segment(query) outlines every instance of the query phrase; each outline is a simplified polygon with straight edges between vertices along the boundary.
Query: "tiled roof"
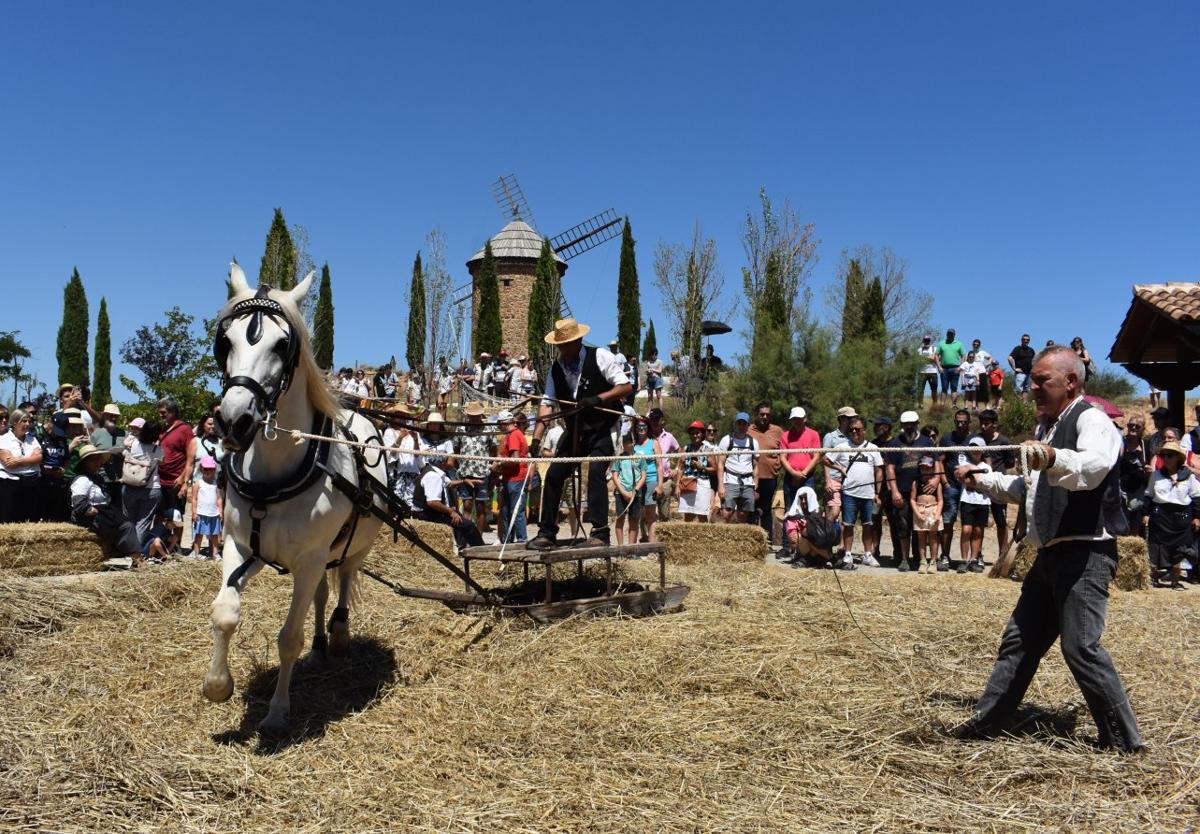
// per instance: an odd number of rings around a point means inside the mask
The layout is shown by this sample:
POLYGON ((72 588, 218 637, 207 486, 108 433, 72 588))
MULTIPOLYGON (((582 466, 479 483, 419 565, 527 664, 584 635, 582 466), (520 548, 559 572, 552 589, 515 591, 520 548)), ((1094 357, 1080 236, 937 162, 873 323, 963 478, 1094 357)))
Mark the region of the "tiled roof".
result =
MULTIPOLYGON (((540 256, 543 239, 531 226, 519 219, 514 219, 492 238, 490 242, 494 258, 522 258, 536 261, 540 256)), ((482 248, 466 262, 470 264, 483 259, 484 253, 482 248)), ((556 261, 565 264, 564 259, 555 254, 556 261)))
POLYGON ((1169 282, 1162 284, 1143 284, 1134 286, 1134 293, 1137 298, 1154 307, 1163 314, 1180 323, 1200 322, 1200 282, 1169 282))

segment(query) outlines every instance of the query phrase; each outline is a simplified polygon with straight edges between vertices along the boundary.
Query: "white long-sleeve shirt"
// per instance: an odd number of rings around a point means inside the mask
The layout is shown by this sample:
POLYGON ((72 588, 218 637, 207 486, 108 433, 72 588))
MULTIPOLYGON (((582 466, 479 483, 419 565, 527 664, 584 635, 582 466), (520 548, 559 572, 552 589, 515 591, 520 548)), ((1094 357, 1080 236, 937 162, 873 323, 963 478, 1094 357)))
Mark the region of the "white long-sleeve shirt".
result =
MULTIPOLYGON (((559 392, 556 387, 553 373, 547 374, 544 396, 544 404, 553 407, 560 397, 571 402, 576 401, 583 363, 589 348, 582 346, 576 362, 568 364, 557 360, 564 372, 564 378, 570 388, 570 392, 559 392)), ((631 381, 624 371, 624 362, 604 348, 595 348, 597 367, 600 373, 611 386, 627 384, 631 381)))
MULTIPOLYGON (((994 500, 1009 503, 1024 502, 1028 521, 1028 540, 1032 546, 1042 548, 1067 540, 1104 540, 1112 538, 1106 529, 1098 536, 1083 535, 1058 537, 1046 542, 1039 541, 1034 515, 1034 500, 1040 479, 1046 477, 1051 485, 1073 491, 1085 491, 1097 488, 1116 464, 1124 446, 1120 432, 1106 415, 1098 408, 1087 408, 1079 415, 1077 424, 1078 434, 1077 449, 1055 449, 1055 463, 1045 470, 1032 472, 1032 486, 1027 491, 1022 475, 1010 475, 994 472, 975 476, 976 488, 994 500)), ((1047 444, 1052 440, 1057 426, 1056 422, 1038 439, 1047 444)), ((1078 402, 1078 398, 1064 409, 1064 413, 1078 402)))

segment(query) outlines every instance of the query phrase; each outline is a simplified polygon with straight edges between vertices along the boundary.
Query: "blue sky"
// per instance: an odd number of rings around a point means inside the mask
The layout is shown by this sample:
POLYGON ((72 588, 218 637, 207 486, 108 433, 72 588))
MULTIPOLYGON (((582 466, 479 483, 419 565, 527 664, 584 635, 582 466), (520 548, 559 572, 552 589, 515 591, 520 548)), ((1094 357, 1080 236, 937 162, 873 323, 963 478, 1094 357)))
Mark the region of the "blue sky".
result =
MULTIPOLYGON (((411 258, 435 225, 444 229, 454 278, 466 280, 464 262, 504 221, 489 192, 498 174, 516 173, 543 231, 556 232, 610 206, 631 217, 637 239, 645 316, 654 317, 662 346, 667 323, 651 281, 655 242, 686 240, 696 222, 717 241, 729 288, 740 285, 740 226, 761 185, 814 223, 822 246, 813 279, 819 300, 845 247, 886 244, 909 261, 909 280, 935 296, 931 319, 1004 355, 1024 329, 1040 342, 1080 335, 1102 360, 1129 303, 1131 283, 1200 278, 1200 233, 1196 221, 1200 136, 1200 5, 1115 3, 567 4, 160 4, 7 4, 0 17, 0 160, 0 275, 12 301, 0 307, 0 330, 18 329, 35 354, 34 371, 53 385, 62 286, 78 265, 95 315, 101 295, 108 297, 115 347, 176 303, 201 318, 220 307, 228 259, 235 254, 254 278, 274 206, 310 231, 310 254, 333 271, 339 365, 403 355, 411 258)), ((616 241, 573 261, 565 285, 573 309, 602 335, 615 332, 616 241)), ((737 336, 715 342, 723 356, 740 352, 737 336)))

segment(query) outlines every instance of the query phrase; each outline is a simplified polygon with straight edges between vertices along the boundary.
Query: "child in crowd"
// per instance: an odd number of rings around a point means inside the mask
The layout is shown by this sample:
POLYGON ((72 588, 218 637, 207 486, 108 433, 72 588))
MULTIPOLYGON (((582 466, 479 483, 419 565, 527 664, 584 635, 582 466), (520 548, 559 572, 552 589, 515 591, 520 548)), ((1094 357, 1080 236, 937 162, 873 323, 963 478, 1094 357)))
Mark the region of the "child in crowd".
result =
POLYGON ((981 369, 976 359, 975 351, 969 351, 959 368, 959 379, 960 387, 964 397, 964 405, 972 411, 978 411, 978 394, 980 387, 980 381, 981 369))
POLYGON ((913 508, 913 528, 917 534, 917 572, 936 573, 940 538, 939 534, 942 529, 943 495, 940 476, 936 471, 935 459, 931 456, 925 455, 919 459, 919 476, 911 488, 910 503, 913 508), (926 492, 926 488, 931 482, 934 486, 933 492, 926 492))
POLYGON ((998 411, 1002 406, 1002 391, 1005 374, 998 361, 993 359, 989 374, 989 378, 992 396, 991 408, 998 411))
POLYGON ((200 461, 201 478, 193 483, 191 498, 191 504, 193 523, 193 553, 200 555, 203 538, 207 538, 210 548, 209 559, 219 558, 224 499, 223 493, 216 481, 216 461, 212 456, 206 455, 200 461))
MULTIPOLYGON (((964 484, 960 500, 961 525, 961 560, 957 568, 957 573, 982 572, 983 567, 980 558, 983 536, 987 526, 991 503, 990 498, 982 493, 971 489, 964 484)), ((981 436, 971 437, 967 445, 974 448, 967 452, 967 460, 976 474, 991 472, 991 467, 982 459, 986 442, 981 436)))
POLYGON ((158 563, 166 561, 169 557, 169 552, 167 546, 170 537, 165 518, 161 513, 156 513, 153 522, 148 531, 143 546, 142 553, 139 565, 148 561, 158 563))
POLYGON ((647 472, 647 458, 634 453, 634 440, 632 435, 627 433, 622 438, 622 456, 620 460, 613 461, 610 467, 610 476, 614 489, 616 516, 615 529, 617 545, 625 545, 625 528, 629 530, 630 543, 637 543, 642 509, 642 494, 646 484, 647 472))
POLYGON ((1154 471, 1145 490, 1145 514, 1142 525, 1148 529, 1149 558, 1155 587, 1163 587, 1169 579, 1169 588, 1182 589, 1181 581, 1185 572, 1197 558, 1196 535, 1200 530, 1200 482, 1185 464, 1185 452, 1178 442, 1172 440, 1164 443, 1160 451, 1162 466, 1154 471))

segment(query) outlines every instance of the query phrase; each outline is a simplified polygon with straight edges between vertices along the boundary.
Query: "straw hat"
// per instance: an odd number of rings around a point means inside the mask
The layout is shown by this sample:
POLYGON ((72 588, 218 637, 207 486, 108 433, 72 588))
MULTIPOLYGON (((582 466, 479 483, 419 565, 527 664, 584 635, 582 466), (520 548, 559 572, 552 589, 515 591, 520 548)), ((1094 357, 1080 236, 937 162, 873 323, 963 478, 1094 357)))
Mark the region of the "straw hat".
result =
POLYGON ((1167 441, 1160 447, 1159 454, 1164 455, 1168 453, 1173 453, 1179 455, 1181 459, 1186 459, 1186 454, 1179 443, 1176 441, 1167 441))
POLYGON ((77 386, 71 383, 65 383, 60 383, 60 384, 56 390, 56 397, 60 397, 65 390, 73 389, 77 386))
POLYGON ((434 411, 429 413, 425 421, 427 425, 435 423, 442 424, 444 425, 445 421, 442 415, 438 412, 434 411))
POLYGON ((549 344, 563 344, 582 339, 590 330, 590 326, 577 322, 573 317, 556 321, 554 330, 545 336, 544 341, 549 344))
POLYGON ((486 412, 482 404, 478 402, 471 402, 463 407, 463 414, 466 416, 484 416, 486 412))
POLYGON ((104 406, 102 413, 119 417, 121 413, 118 406, 113 403, 109 403, 104 406))
POLYGON ((102 456, 106 462, 111 455, 109 451, 103 450, 90 443, 86 443, 79 447, 79 461, 80 463, 89 458, 97 455, 102 456))

